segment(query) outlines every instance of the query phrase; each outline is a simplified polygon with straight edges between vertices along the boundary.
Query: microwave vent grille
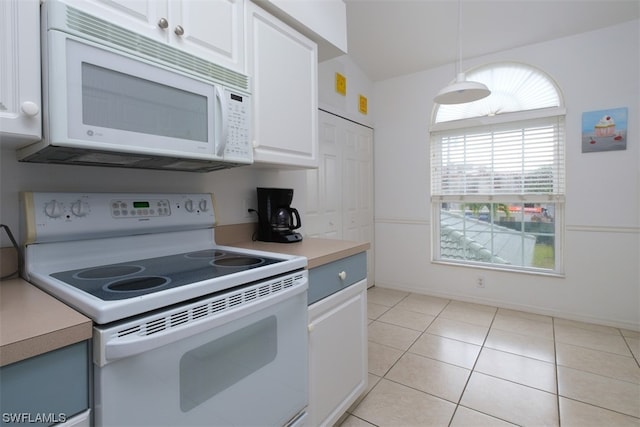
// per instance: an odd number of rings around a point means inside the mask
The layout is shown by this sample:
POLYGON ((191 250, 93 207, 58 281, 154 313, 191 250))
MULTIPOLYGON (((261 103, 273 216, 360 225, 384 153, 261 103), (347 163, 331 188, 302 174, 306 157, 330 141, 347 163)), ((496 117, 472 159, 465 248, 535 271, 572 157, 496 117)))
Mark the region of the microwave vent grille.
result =
POLYGON ((71 7, 67 6, 66 23, 69 28, 96 41, 112 45, 147 58, 163 65, 182 70, 187 70, 199 76, 207 78, 226 85, 245 90, 249 89, 248 77, 242 74, 202 59, 196 56, 182 51, 166 44, 141 35, 93 16, 71 7))

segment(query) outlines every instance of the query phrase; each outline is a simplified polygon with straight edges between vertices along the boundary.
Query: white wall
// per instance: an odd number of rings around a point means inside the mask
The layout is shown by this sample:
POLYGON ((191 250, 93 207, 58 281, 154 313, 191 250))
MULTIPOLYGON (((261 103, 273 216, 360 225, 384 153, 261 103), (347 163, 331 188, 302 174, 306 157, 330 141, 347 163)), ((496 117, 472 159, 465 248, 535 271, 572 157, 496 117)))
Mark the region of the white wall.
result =
POLYGON ((374 113, 373 84, 359 67, 348 56, 344 55, 337 58, 319 63, 318 70, 319 106, 320 108, 364 125, 372 126, 374 113), (347 81, 347 88, 346 95, 342 95, 335 90, 335 73, 339 73, 346 77, 347 81), (368 98, 368 111, 365 115, 359 111, 359 94, 368 98))
MULTIPOLYGON (((305 190, 304 171, 280 171, 246 166, 203 174, 199 173, 127 169, 103 167, 39 164, 17 162, 14 150, 4 149, 0 152, 0 219, 3 224, 7 224, 18 238, 20 220, 18 205, 20 191, 131 192, 213 192, 216 198, 217 206, 218 224, 223 225, 258 221, 254 214, 247 214, 245 210, 245 200, 252 200, 252 209, 257 207, 256 186, 294 187, 294 204, 305 200, 304 193, 297 194, 305 190)), ((3 234, 0 246, 11 246, 9 241, 3 234)))
POLYGON ((565 278, 526 274, 501 272, 431 263, 431 214, 429 204, 429 124, 434 105, 433 96, 454 77, 454 64, 381 82, 375 84, 375 145, 376 285, 556 315, 574 319, 640 329, 640 166, 639 131, 640 21, 633 21, 622 25, 464 61, 463 69, 497 61, 520 61, 540 68, 554 78, 563 92, 567 110, 567 186, 565 260, 565 278), (627 151, 581 154, 581 118, 583 112, 628 106, 629 119, 627 151), (484 275, 486 287, 481 289, 474 287, 477 275, 484 275))

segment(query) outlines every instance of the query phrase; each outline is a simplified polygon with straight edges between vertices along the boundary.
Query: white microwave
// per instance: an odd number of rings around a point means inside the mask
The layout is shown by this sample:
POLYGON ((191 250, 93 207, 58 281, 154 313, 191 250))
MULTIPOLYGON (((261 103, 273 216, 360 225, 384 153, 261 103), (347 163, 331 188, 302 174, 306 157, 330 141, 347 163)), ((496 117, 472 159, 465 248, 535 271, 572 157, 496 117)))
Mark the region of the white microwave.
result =
POLYGON ((251 99, 247 77, 149 38, 137 34, 74 8, 60 0, 49 0, 42 5, 43 140, 17 150, 20 161, 194 171, 203 172, 253 163, 253 150, 251 142, 251 99))

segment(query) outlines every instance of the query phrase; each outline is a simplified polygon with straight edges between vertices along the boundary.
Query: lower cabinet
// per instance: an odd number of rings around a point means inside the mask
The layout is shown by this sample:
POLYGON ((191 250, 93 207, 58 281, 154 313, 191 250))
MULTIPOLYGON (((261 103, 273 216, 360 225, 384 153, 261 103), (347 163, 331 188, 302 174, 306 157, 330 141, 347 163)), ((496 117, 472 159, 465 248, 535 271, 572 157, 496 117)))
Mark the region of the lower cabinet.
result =
POLYGON ((0 369, 0 392, 2 407, 2 426, 18 425, 45 426, 61 424, 65 426, 89 425, 88 411, 89 407, 89 371, 88 340, 5 366, 0 369))
MULTIPOLYGON (((331 426, 341 417, 367 388, 367 317, 366 286, 367 282, 366 277, 318 301, 309 306, 309 426, 331 426)), ((336 274, 343 280, 349 280, 349 271, 340 269, 336 274)), ((325 283, 314 283, 314 268, 310 272, 310 287, 324 285, 325 283)), ((366 256, 362 258, 366 264, 366 256)))

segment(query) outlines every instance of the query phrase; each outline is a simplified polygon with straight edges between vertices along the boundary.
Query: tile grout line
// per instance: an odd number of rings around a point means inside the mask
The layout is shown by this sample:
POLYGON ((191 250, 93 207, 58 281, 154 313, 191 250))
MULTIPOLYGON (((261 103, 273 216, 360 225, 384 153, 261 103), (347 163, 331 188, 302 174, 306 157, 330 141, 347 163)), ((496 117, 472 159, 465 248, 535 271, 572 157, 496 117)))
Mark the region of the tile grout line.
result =
POLYGON ((552 327, 552 331, 554 355, 554 361, 556 384, 556 400, 557 408, 558 426, 562 427, 561 415, 560 402, 559 377, 558 361, 557 350, 556 333, 555 322, 556 321, 555 316, 551 316, 552 327))
MULTIPOLYGON (((441 397, 407 385, 399 382, 390 380, 386 376, 398 363, 404 357, 409 353, 411 348, 418 340, 426 335, 435 335, 429 333, 428 330, 433 324, 444 312, 450 306, 457 300, 447 299, 443 307, 439 310, 435 316, 429 313, 422 313, 434 317, 426 326, 424 330, 414 329, 410 327, 405 328, 412 329, 420 334, 403 350, 396 348, 396 350, 401 350, 401 354, 398 358, 379 378, 378 383, 383 379, 393 382, 448 402, 453 403, 455 407, 447 425, 451 426, 454 418, 460 407, 462 399, 468 387, 471 377, 476 371, 479 359, 484 349, 487 349, 486 344, 488 340, 488 336, 494 326, 499 311, 499 307, 493 307, 495 310, 479 350, 478 355, 469 371, 469 377, 467 378, 461 393, 457 401, 448 400, 441 397)), ((559 372, 558 349, 558 345, 556 329, 557 320, 555 316, 549 316, 551 320, 553 348, 553 366, 555 370, 555 382, 556 388, 555 393, 557 408, 557 422, 559 427, 562 427, 560 400, 561 394, 559 388, 559 372)), ((390 310, 398 307, 398 305, 407 300, 414 292, 409 292, 392 305, 386 307, 385 311, 374 319, 370 319, 372 324, 376 322, 402 327, 402 325, 386 322, 379 319, 390 310)), ((640 366, 640 360, 631 349, 633 339, 627 340, 627 338, 622 332, 620 328, 616 328, 617 335, 622 337, 625 345, 636 365, 640 366)), ((566 399, 583 403, 590 406, 618 413, 629 417, 637 418, 630 414, 618 411, 592 403, 580 401, 566 396, 566 399)), ((500 420, 503 419, 489 414, 469 408, 476 411, 500 420)), ((358 406, 364 399, 378 384, 371 389, 364 395, 358 406)), ((593 374, 607 378, 611 378, 607 375, 595 373, 593 374)), ((440 361, 440 362, 460 367, 462 367, 456 364, 440 361)), ((529 356, 518 355, 520 356, 540 360, 529 356)), ((574 344, 567 344, 573 346, 582 347, 582 346, 574 344)), ((359 417, 355 417, 358 418, 369 423, 369 421, 359 417)), ((426 356, 422 356, 434 360, 439 360, 426 356)), ((466 342, 457 339, 449 338, 457 341, 466 342)), ((597 351, 608 352, 605 350, 593 350, 597 351)), ((566 367, 568 368, 583 371, 580 369, 566 367)), ((547 390, 540 389, 542 392, 547 390)), ((405 310, 409 312, 414 310, 405 310)), ((447 319, 445 316, 441 319, 447 319)), ((420 314, 420 311, 415 312, 420 314)), ((376 344, 385 345, 381 343, 376 344)))
POLYGON ((632 351, 631 346, 631 345, 627 339, 627 337, 623 334, 621 329, 619 327, 618 330, 622 337, 628 349, 631 354, 631 356, 635 361, 639 368, 640 366, 640 356, 636 357, 636 354, 632 351))
MULTIPOLYGON (((407 348, 406 350, 402 350, 402 354, 398 358, 384 373, 380 378, 375 386, 364 395, 354 410, 359 406, 370 393, 377 387, 381 380, 385 379, 389 381, 417 391, 446 401, 446 399, 442 399, 441 397, 430 394, 418 389, 416 389, 405 384, 402 384, 392 380, 385 377, 393 368, 409 351, 409 350, 417 340, 425 334, 428 328, 438 317, 446 307, 453 301, 449 298, 447 304, 443 307, 429 324, 407 348)), ((390 324, 379 320, 382 315, 395 307, 407 298, 413 293, 410 292, 402 298, 393 305, 391 306, 382 314, 375 319, 373 319, 371 323, 378 322, 390 324)), ((356 418, 361 419, 366 422, 370 424, 375 425, 375 424, 365 419, 356 416, 356 418)), ((457 408, 457 403, 451 418, 452 420, 454 415, 457 408)), ((385 344, 378 343, 376 344, 383 345, 385 344)), ((352 412, 351 415, 355 416, 352 412)), ((449 423, 450 425, 451 419, 449 423)))
MULTIPOLYGON (((467 388, 471 378, 475 370, 479 360, 481 354, 485 346, 488 336, 495 321, 496 315, 497 317, 498 307, 496 308, 486 334, 481 345, 480 344, 480 349, 476 358, 473 365, 470 370, 469 376, 466 381, 461 393, 450 421, 448 425, 450 427, 452 423, 456 413, 461 405, 461 401, 467 388)), ((490 415, 491 416, 498 419, 497 417, 490 415)), ((481 413, 483 412, 477 411, 481 413)))
MULTIPOLYGON (((354 412, 366 398, 378 385, 382 379, 385 379, 386 374, 389 372, 408 350, 407 348, 402 354, 391 366, 384 373, 380 376, 378 381, 375 386, 365 393, 359 398, 359 403, 353 408, 354 412)), ((386 309, 383 313, 376 318, 375 319, 371 319, 372 321, 371 322, 367 324, 367 328, 373 323, 379 321, 379 318, 390 310, 395 307, 401 302, 407 298, 412 293, 407 293, 404 297, 399 300, 394 304, 386 309)), ((361 418, 353 414, 353 412, 349 412, 350 415, 355 417, 366 422, 367 423, 375 426, 378 427, 377 425, 363 418, 361 418)), ((383 345, 385 344, 377 343, 376 344, 383 345)), ((371 372, 367 372, 368 375, 371 372)), ((419 337, 415 339, 417 340, 419 337)), ((383 304, 378 304, 381 305, 383 304)), ((386 322, 381 322, 384 323, 386 322)))
MULTIPOLYGON (((401 355, 389 368, 380 378, 380 380, 385 379, 392 382, 417 391, 445 401, 456 405, 449 421, 448 426, 450 427, 454 417, 457 411, 461 405, 460 404, 461 401, 468 384, 478 362, 481 352, 485 348, 485 344, 488 338, 489 333, 497 315, 499 308, 495 306, 495 310, 490 324, 488 327, 487 332, 483 340, 482 344, 478 345, 480 349, 472 367, 469 369, 469 376, 466 381, 459 398, 456 403, 449 400, 445 399, 440 396, 429 393, 424 391, 390 379, 386 378, 386 376, 393 368, 409 351, 411 347, 419 339, 426 334, 428 334, 427 330, 454 300, 448 298, 447 302, 439 312, 435 315, 433 320, 429 324, 412 343, 406 350, 402 350, 403 352, 401 355)), ((394 308, 404 300, 409 297, 413 293, 408 293, 405 297, 400 300, 395 304, 389 307, 385 312, 385 313, 394 308)), ((380 320, 384 313, 375 319, 371 322, 378 322, 385 323, 390 325, 399 326, 394 324, 388 323, 380 320)), ((424 356, 420 357, 424 357, 444 363, 448 364, 452 366, 460 367, 460 366, 428 357, 424 356)), ((490 414, 484 414, 486 415, 506 422, 511 422, 490 414)), ((467 342, 451 338, 447 338, 457 341, 462 342, 467 342)), ((484 413, 475 409, 471 409, 480 413, 484 413)), ((380 343, 376 344, 383 345, 385 344, 380 343)), ((368 395, 373 389, 366 394, 368 395)), ((463 323, 468 323, 464 322, 460 321, 463 323)), ((363 421, 370 422, 365 420, 363 421)))
MULTIPOLYGON (((498 307, 489 306, 495 308, 492 319, 482 343, 481 345, 476 344, 480 349, 477 357, 471 369, 462 367, 461 368, 469 370, 469 376, 466 381, 461 394, 458 399, 457 403, 450 400, 445 399, 440 396, 420 390, 402 383, 388 379, 386 376, 400 360, 404 356, 408 353, 412 345, 421 337, 428 333, 427 330, 442 314, 451 303, 458 300, 448 299, 448 301, 438 313, 434 317, 425 330, 420 333, 420 334, 406 350, 402 350, 402 355, 391 366, 380 379, 384 379, 414 390, 454 404, 455 408, 448 425, 450 426, 458 409, 461 405, 460 403, 470 380, 471 376, 475 371, 482 350, 490 347, 485 347, 488 336, 495 322, 499 309, 498 307)), ((503 421, 514 424, 512 422, 498 417, 494 415, 482 412, 476 409, 468 408, 472 410, 503 421)), ((394 308, 412 294, 411 292, 395 304, 387 309, 385 313, 394 308)), ((372 320, 375 322, 379 322, 400 327, 402 326, 382 321, 379 319, 385 314, 383 314, 372 320)), ((426 356, 421 356, 447 364, 458 367, 461 366, 444 361, 443 361, 426 356)), ((458 339, 443 337, 449 339, 461 342, 468 343, 458 339)), ((488 376, 504 380, 501 377, 495 377, 493 374, 488 376)), ((505 380, 517 384, 524 385, 519 383, 509 380, 505 380)), ((555 339, 554 341, 554 358, 555 360, 555 339)), ((469 322, 459 321, 463 323, 474 324, 469 322)), ((445 320, 453 320, 444 317, 445 320)), ((381 343, 376 343, 380 345, 386 345, 381 343)), ((547 390, 538 389, 545 392, 547 390)), ((557 390, 557 381, 556 383, 556 392, 557 390)), ((535 387, 526 386, 526 387, 535 388, 535 387)), ((554 359, 554 367, 556 365, 554 359)), ((557 368, 556 370, 556 377, 557 375, 557 368)), ((438 334, 433 336, 439 336, 438 334)), ((522 357, 528 357, 527 355, 522 357)), ((532 358, 536 360, 538 359, 532 358)), ((487 375, 489 374, 482 374, 487 375)))

